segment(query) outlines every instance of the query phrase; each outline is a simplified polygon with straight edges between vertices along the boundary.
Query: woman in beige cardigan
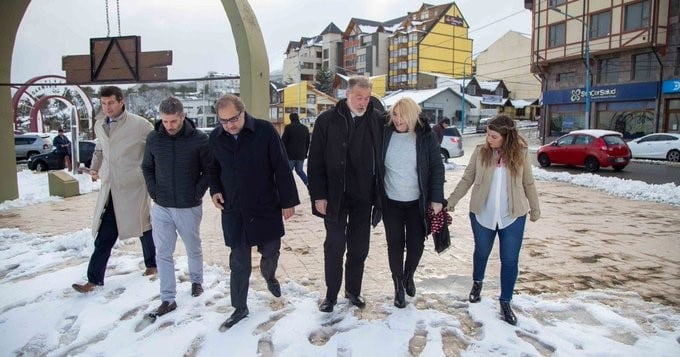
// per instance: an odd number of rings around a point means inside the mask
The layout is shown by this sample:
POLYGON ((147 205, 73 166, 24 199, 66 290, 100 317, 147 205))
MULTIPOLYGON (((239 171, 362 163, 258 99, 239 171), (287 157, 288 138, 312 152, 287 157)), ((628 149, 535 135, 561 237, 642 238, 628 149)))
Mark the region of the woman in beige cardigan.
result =
POLYGON ((532 222, 538 220, 540 213, 538 197, 527 152, 527 143, 518 133, 513 120, 506 115, 499 115, 488 122, 486 142, 476 147, 462 178, 448 200, 448 210, 452 211, 461 198, 472 188, 470 200, 470 218, 475 244, 473 260, 473 285, 469 297, 471 303, 479 302, 486 266, 497 234, 499 238, 499 248, 501 264, 501 294, 499 300, 503 319, 514 326, 517 320, 510 306, 514 287, 518 273, 518 259, 523 238, 526 219, 528 211, 532 222))

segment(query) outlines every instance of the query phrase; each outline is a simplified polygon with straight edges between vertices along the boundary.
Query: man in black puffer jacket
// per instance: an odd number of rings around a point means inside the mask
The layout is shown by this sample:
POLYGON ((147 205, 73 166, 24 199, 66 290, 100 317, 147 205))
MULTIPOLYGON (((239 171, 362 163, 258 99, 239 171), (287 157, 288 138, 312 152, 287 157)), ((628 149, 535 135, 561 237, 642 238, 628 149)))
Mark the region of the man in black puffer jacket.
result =
POLYGON ((177 306, 175 301, 176 289, 173 255, 178 232, 184 243, 187 252, 192 296, 199 296, 203 291, 202 251, 199 230, 202 214, 202 199, 209 185, 206 170, 211 159, 207 135, 196 129, 194 123, 185 118, 182 103, 176 98, 170 97, 162 101, 159 108, 162 120, 156 123, 154 131, 150 132, 147 138, 142 168, 148 191, 154 203, 151 209, 151 221, 156 252, 162 303, 152 314, 159 316, 174 310, 177 306))

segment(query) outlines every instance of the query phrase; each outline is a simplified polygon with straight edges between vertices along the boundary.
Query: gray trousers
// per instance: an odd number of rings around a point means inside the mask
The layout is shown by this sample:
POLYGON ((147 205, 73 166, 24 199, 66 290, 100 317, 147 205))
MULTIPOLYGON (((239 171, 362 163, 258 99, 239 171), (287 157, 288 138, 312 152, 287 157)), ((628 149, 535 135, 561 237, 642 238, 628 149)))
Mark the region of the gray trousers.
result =
POLYGON ((183 241, 187 254, 190 279, 192 283, 203 284, 203 257, 199 231, 202 215, 202 205, 190 208, 166 208, 154 203, 151 209, 151 221, 153 232, 153 238, 156 249, 156 260, 160 284, 161 300, 171 302, 175 300, 176 294, 176 285, 174 261, 173 256, 175 249, 178 232, 183 241))
MULTIPOLYGON (((247 307, 247 297, 249 285, 249 279, 252 269, 251 256, 252 246, 244 245, 238 248, 231 248, 229 260, 230 268, 231 272, 230 277, 230 287, 231 303, 234 308, 243 308, 247 307)), ((279 260, 281 240, 277 239, 269 241, 257 246, 258 251, 261 255, 260 266, 260 271, 265 281, 270 281, 274 279, 279 260)))

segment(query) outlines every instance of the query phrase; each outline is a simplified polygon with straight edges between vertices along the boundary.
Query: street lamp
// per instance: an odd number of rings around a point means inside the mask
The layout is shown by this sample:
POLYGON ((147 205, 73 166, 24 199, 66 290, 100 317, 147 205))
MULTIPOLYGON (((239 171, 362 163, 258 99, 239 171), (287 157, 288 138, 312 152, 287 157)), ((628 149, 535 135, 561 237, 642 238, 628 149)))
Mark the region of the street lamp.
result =
MULTIPOLYGON (((548 9, 562 14, 566 17, 577 21, 581 23, 583 27, 583 31, 585 32, 585 60, 586 64, 585 87, 585 112, 584 125, 586 129, 590 129, 590 108, 591 104, 590 85, 591 87, 590 80, 591 74, 590 67, 590 52, 589 48, 590 36, 590 30, 586 21, 582 20, 563 11, 557 8, 549 7, 548 9)), ((584 14, 584 19, 586 19, 587 14, 584 14)), ((566 27, 565 32, 566 34, 566 27)))
POLYGON ((462 96, 461 117, 461 133, 465 132, 464 131, 465 125, 465 94, 466 90, 465 86, 466 72, 466 64, 467 60, 472 58, 473 54, 472 54, 466 58, 463 63, 463 75, 462 92, 462 96))

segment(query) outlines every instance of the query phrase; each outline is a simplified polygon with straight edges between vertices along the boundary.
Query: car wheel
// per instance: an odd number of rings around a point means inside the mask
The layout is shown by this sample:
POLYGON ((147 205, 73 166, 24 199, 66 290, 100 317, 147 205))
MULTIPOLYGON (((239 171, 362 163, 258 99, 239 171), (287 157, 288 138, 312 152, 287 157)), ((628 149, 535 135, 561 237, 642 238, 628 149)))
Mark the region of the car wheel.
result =
POLYGON ((600 169, 599 168, 599 164, 598 160, 594 157, 590 156, 592 157, 587 157, 585 160, 585 164, 584 164, 586 172, 595 172, 600 169))
POLYGON ((625 167, 627 165, 615 165, 614 164, 613 169, 618 172, 622 171, 625 167))
POLYGON ((27 153, 26 158, 28 160, 33 156, 39 154, 38 152, 32 151, 27 153))
POLYGON ((668 152, 667 156, 667 160, 673 162, 679 162, 680 160, 680 151, 676 150, 672 150, 668 152))
POLYGON ((48 170, 48 167, 46 163, 42 161, 38 161, 36 164, 36 168, 35 171, 40 172, 44 172, 48 170))
POLYGON ((551 164, 551 162, 547 154, 543 153, 539 155, 538 160, 539 163, 541 167, 549 167, 551 164))
POLYGON ((450 158, 448 151, 445 149, 440 149, 440 151, 443 162, 447 163, 449 158, 450 158))

